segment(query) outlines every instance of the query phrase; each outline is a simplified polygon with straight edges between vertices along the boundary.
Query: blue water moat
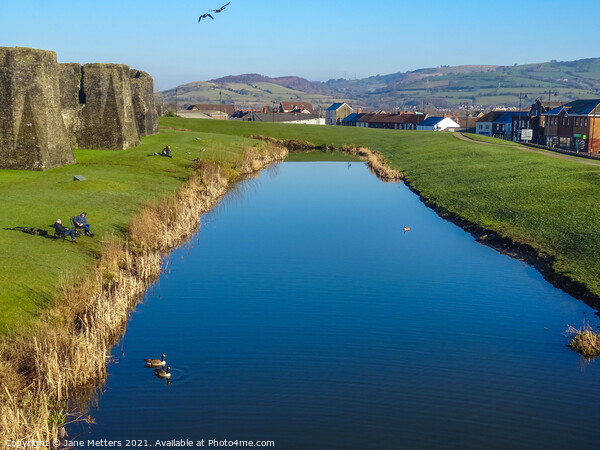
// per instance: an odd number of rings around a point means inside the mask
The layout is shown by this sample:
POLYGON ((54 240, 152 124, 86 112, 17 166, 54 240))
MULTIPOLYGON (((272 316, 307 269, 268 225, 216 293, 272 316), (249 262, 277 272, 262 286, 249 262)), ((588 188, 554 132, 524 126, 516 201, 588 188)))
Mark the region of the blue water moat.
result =
POLYGON ((287 163, 262 172, 258 179, 241 182, 213 211, 202 218, 201 230, 168 257, 168 269, 132 315, 122 342, 116 348, 106 384, 91 408, 94 425, 77 424, 69 429, 71 439, 141 440, 149 445, 168 439, 274 441, 276 449, 494 449, 596 449, 600 444, 600 361, 587 361, 567 347, 566 325, 600 324, 592 309, 547 283, 535 269, 475 242, 471 236, 425 207, 405 185, 380 182, 362 163, 287 163), (173 371, 169 384, 144 367, 143 359, 159 357, 164 352, 173 371))

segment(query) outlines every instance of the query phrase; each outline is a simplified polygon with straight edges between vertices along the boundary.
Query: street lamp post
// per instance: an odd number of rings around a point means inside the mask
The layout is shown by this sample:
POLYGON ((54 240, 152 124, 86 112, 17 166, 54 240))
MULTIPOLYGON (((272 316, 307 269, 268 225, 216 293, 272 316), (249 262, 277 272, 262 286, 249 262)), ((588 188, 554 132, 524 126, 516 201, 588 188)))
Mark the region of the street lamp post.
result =
POLYGON ((222 93, 221 89, 219 93, 220 103, 220 121, 222 118, 222 93))
POLYGON ((517 137, 520 142, 521 140, 521 133, 522 129, 521 124, 521 117, 522 99, 527 98, 527 94, 523 95, 522 93, 519 93, 519 107, 518 124, 517 137))
MULTIPOLYGON (((546 143, 545 143, 549 148, 549 139, 548 141, 549 135, 549 124, 550 118, 549 114, 548 114, 551 109, 550 105, 551 99, 551 93, 552 93, 551 89, 549 89, 548 94, 548 102, 547 109, 546 113, 547 113, 546 117, 545 128, 545 139, 546 143)), ((555 98, 557 96, 557 92, 555 90, 554 94, 555 98)))

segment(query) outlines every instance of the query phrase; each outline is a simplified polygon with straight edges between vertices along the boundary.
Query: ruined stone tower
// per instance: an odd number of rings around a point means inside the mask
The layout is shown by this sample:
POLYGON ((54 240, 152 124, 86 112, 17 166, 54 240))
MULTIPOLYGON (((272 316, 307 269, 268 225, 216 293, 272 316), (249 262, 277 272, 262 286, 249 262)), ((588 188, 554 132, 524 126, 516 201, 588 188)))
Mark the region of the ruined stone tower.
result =
POLYGON ((159 132, 159 126, 158 115, 155 107, 153 79, 148 73, 134 69, 130 72, 131 79, 133 104, 136 121, 140 135, 145 136, 155 134, 159 132))
POLYGON ((126 149, 140 145, 141 141, 136 122, 133 108, 132 91, 129 66, 119 64, 101 64, 96 63, 83 65, 81 86, 83 93, 81 115, 81 123, 76 132, 77 146, 81 148, 94 149, 126 149))
POLYGON ((154 104, 153 80, 146 72, 130 70, 128 66, 119 64, 87 64, 83 67, 77 63, 58 64, 55 52, 25 48, 0 48, 0 168, 39 170, 49 169, 76 162, 72 148, 105 149, 127 149, 141 144, 140 135, 149 135, 158 133, 158 118, 154 104))
POLYGON ((76 132, 80 127, 81 121, 80 117, 82 106, 81 102, 83 94, 81 87, 82 73, 82 68, 80 64, 76 63, 60 63, 58 66, 58 71, 60 91, 60 98, 61 112, 71 147, 77 147, 76 136, 76 132))
POLYGON ((18 47, 14 48, 0 47, 0 104, 2 109, 0 113, 0 168, 12 169, 45 170, 76 162, 61 115, 60 95, 58 75, 58 66, 55 52, 18 47))

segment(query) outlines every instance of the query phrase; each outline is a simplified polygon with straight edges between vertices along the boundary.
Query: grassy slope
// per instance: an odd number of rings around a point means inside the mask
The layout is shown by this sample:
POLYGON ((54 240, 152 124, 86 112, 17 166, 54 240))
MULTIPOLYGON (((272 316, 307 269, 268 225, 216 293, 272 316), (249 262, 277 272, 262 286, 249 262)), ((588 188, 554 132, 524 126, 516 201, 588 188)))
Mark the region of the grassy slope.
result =
POLYGON ((193 163, 190 159, 199 158, 232 161, 239 157, 247 147, 257 142, 240 137, 176 131, 167 131, 159 135, 143 138, 143 144, 138 148, 122 151, 94 150, 75 150, 77 164, 45 172, 35 172, 0 170, 0 191, 2 195, 2 206, 0 216, 0 227, 33 226, 49 230, 49 226, 59 217, 66 224, 71 216, 86 210, 93 231, 98 234, 95 238, 81 237, 76 244, 13 231, 0 230, 0 266, 4 268, 0 273, 0 333, 22 326, 41 309, 52 303, 57 284, 62 280, 72 281, 84 276, 87 269, 95 263, 100 251, 101 240, 112 234, 123 235, 131 217, 144 203, 172 193, 187 179, 193 163), (151 155, 169 143, 175 156, 171 159, 151 155), (76 174, 84 175, 88 181, 74 182, 71 178, 76 174))
POLYGON ((513 146, 517 146, 520 144, 510 141, 491 137, 472 133, 462 133, 467 137, 473 140, 498 145, 513 146))
POLYGON ((475 223, 531 245, 544 252, 556 257, 556 270, 584 283, 596 294, 600 296, 600 252, 600 240, 597 228, 600 221, 600 205, 597 198, 600 191, 600 167, 548 157, 537 153, 522 151, 512 147, 465 142, 448 133, 419 132, 299 125, 213 121, 173 118, 163 120, 163 125, 244 136, 262 134, 278 138, 307 140, 316 144, 364 146, 381 152, 425 197, 475 223))
MULTIPOLYGON (((221 97, 224 103, 234 103, 238 105, 251 105, 271 106, 273 102, 300 100, 318 105, 329 105, 337 100, 332 96, 309 93, 288 88, 273 83, 259 82, 247 84, 241 83, 226 83, 222 86, 208 82, 194 82, 179 87, 177 94, 180 105, 186 103, 190 104, 197 103, 218 103, 221 97)), ((163 92, 165 101, 175 101, 175 90, 171 89, 163 92)))

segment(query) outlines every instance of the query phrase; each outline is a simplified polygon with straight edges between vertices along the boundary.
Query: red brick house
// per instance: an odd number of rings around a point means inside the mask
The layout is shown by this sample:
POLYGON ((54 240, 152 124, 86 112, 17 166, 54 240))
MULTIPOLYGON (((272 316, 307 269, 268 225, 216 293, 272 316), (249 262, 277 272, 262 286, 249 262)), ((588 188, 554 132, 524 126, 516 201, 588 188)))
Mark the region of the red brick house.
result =
POLYGON ((546 134, 546 145, 579 152, 600 153, 600 99, 590 99, 588 100, 575 100, 559 107, 555 108, 544 114, 548 120, 545 128, 546 134))

